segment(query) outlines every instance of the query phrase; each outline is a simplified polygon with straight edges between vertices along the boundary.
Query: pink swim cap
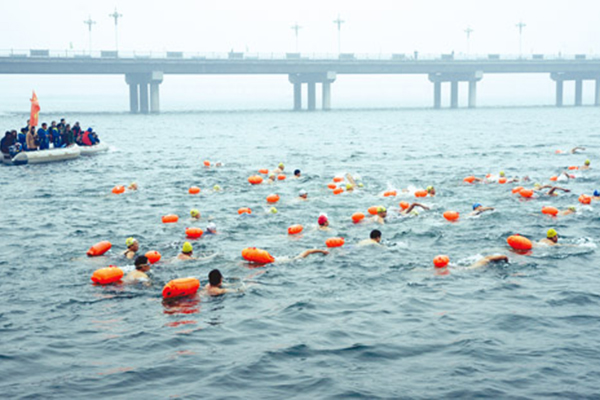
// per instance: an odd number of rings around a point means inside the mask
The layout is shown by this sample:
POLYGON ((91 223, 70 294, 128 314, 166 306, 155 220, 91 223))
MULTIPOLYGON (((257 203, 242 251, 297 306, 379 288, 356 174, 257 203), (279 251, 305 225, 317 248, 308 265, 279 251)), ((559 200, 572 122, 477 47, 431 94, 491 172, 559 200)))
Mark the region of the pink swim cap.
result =
POLYGON ((326 216, 324 215, 320 215, 322 216, 319 216, 318 220, 318 224, 320 225, 324 225, 328 220, 326 216))

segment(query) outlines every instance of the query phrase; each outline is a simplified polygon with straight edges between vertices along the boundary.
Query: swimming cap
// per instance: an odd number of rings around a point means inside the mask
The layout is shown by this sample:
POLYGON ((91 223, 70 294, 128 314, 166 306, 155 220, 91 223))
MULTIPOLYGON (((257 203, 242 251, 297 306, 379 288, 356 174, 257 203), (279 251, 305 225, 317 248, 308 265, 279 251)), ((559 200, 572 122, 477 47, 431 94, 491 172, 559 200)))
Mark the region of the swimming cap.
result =
POLYGON ((600 191, 596 190, 593 192, 593 196, 598 197, 600 197, 600 191))
POLYGON ((347 183, 346 186, 346 190, 350 190, 353 189, 353 185, 351 183, 347 183))
POLYGON ((274 181, 275 177, 275 174, 271 173, 270 173, 268 177, 269 179, 273 179, 274 181))
POLYGON ((130 186, 137 186, 137 183, 136 182, 132 182, 131 181, 130 186))
POLYGON ((552 228, 547 231, 547 238, 552 238, 558 235, 557 234, 557 233, 555 229, 552 228))
POLYGON ((222 188, 218 185, 214 185, 213 190, 216 191, 220 191, 221 189, 222 188))
POLYGON ((90 127, 88 127, 87 132, 92 132, 92 128, 90 127))
POLYGON ((428 186, 426 189, 427 192, 431 192, 429 191, 433 190, 433 186, 428 186))
POLYGON ((410 215, 417 216, 419 215, 419 212, 416 210, 412 210, 410 213, 410 215))
POLYGON ((377 214, 382 213, 387 211, 385 207, 381 206, 377 208, 377 213, 379 213, 377 214))
POLYGON ((320 215, 318 219, 318 224, 320 225, 324 225, 327 221, 328 223, 328 219, 327 216, 323 215, 320 215))
POLYGON ((132 237, 128 237, 130 238, 127 238, 125 243, 127 248, 128 247, 129 247, 133 245, 136 241, 136 239, 132 237))
POLYGON ((586 166, 590 165, 590 160, 588 159, 586 159, 584 163, 586 166))
POLYGON ((358 185, 358 187, 363 187, 364 186, 363 183, 359 182, 358 185))
POLYGON ((278 166, 280 169, 284 169, 284 164, 283 163, 279 163, 278 166))
POLYGON ((278 213, 278 211, 275 207, 271 207, 270 212, 270 213, 274 214, 278 213))
POLYGON ((500 177, 504 177, 505 175, 504 171, 500 171, 499 175, 500 177))
POLYGON ((576 211, 576 207, 574 206, 570 206, 569 205, 568 210, 572 211, 576 211))
POLYGON ((294 175, 298 175, 302 172, 298 169, 297 169, 294 171, 294 175))
POLYGON ((195 209, 193 209, 190 211, 191 217, 196 217, 200 216, 200 214, 199 210, 195 209))
POLYGON ((535 182, 534 187, 541 187, 541 184, 540 183, 536 183, 535 182))
POLYGON ((192 243, 186 242, 183 244, 182 251, 184 253, 191 253, 193 250, 193 248, 191 244, 192 243))
POLYGON ((472 207, 474 211, 475 210, 477 209, 477 208, 482 206, 482 204, 480 203, 475 203, 475 205, 474 203, 472 207))
POLYGON ((307 194, 306 190, 303 190, 303 189, 299 191, 299 196, 306 196, 307 194))
POLYGON ((209 232, 216 232, 217 227, 215 223, 212 222, 208 224, 206 230, 209 232))

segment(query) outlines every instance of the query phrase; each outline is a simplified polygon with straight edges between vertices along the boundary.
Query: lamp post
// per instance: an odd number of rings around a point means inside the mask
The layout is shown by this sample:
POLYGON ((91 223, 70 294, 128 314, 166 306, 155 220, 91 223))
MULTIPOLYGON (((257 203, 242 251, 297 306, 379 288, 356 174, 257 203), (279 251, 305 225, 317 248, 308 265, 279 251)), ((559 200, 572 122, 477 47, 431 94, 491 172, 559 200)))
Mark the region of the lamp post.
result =
POLYGON ((518 28, 519 32, 519 58, 522 58, 522 36, 523 30, 527 25, 521 21, 519 23, 515 25, 518 28))
POLYGON ((295 42, 296 47, 295 49, 297 54, 299 49, 298 42, 298 37, 299 31, 302 27, 298 25, 297 21, 291 28, 295 33, 295 42))
POLYGON ((116 7, 115 10, 112 14, 109 14, 109 17, 114 18, 115 28, 115 50, 118 51, 118 19, 122 17, 123 15, 118 13, 116 7))
POLYGON ((466 33, 467 41, 467 57, 470 53, 470 39, 471 35, 474 31, 471 27, 467 27, 464 32, 466 33))
POLYGON ((341 54, 341 25, 346 22, 343 20, 341 20, 339 13, 337 19, 332 22, 337 25, 338 33, 338 54, 341 54))
POLYGON ((83 21, 84 23, 84 24, 88 25, 89 35, 89 51, 91 57, 92 49, 92 26, 97 23, 91 19, 91 15, 90 17, 89 15, 88 20, 83 21))

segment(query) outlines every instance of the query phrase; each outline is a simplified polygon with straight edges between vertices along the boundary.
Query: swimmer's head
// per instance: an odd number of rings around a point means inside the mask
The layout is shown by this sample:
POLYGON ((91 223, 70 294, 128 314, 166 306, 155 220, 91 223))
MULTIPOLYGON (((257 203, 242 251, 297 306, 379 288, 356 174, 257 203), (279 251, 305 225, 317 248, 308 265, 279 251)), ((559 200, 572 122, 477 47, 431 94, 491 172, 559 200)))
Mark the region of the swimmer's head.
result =
POLYGON ((360 188, 364 187, 363 183, 361 182, 360 182, 358 183, 358 187, 362 187, 360 188))
POLYGON ((279 163, 278 166, 279 169, 284 170, 284 165, 283 163, 279 163))
POLYGON ((135 238, 131 237, 127 238, 125 243, 127 248, 129 248, 133 246, 137 243, 137 240, 135 238))
POLYGON ((207 224, 206 231, 210 233, 216 233, 217 229, 217 227, 215 223, 211 222, 212 223, 207 224))
POLYGON ((192 209, 190 212, 191 217, 194 218, 198 219, 200 218, 200 214, 199 210, 195 209, 192 209))
POLYGON ((300 190, 298 194, 300 198, 301 197, 306 199, 308 195, 307 191, 302 189, 303 190, 300 190))
POLYGON ((381 241, 381 237, 382 235, 380 231, 378 230, 372 230, 370 234, 370 238, 378 243, 381 241))
POLYGON ((540 183, 534 183, 534 188, 538 188, 542 186, 540 183))
POLYGON ((269 173, 268 179, 274 181, 276 178, 275 174, 271 173, 270 175, 269 173))
POLYGON ((346 190, 349 191, 353 190, 354 186, 350 183, 347 183, 346 186, 346 190))
POLYGON ((426 190, 428 194, 432 195, 432 196, 436 194, 435 188, 431 185, 427 187, 426 190))
POLYGON ((576 206, 572 206, 574 205, 568 207, 569 212, 570 211, 576 212, 576 206))
POLYGON ((381 206, 377 208, 377 215, 379 215, 381 217, 385 218, 387 214, 387 209, 385 207, 381 206))
POLYGON ((584 163, 587 167, 588 166, 590 165, 590 160, 588 159, 586 159, 584 163))
POLYGON ((128 187, 129 190, 137 190, 138 186, 136 182, 131 182, 129 186, 128 187))
POLYGON ((593 196, 596 197, 600 197, 600 191, 596 190, 593 192, 593 196))
POLYGON ((504 171, 500 171, 499 176, 501 177, 505 177, 505 172, 504 171))
POLYGON ((483 205, 480 203, 474 203, 472 207, 473 210, 475 210, 483 205))
POLYGON ((271 207, 270 211, 268 211, 272 214, 277 214, 278 212, 278 211, 275 207, 271 207))
POLYGON ((419 214, 419 212, 418 211, 413 209, 410 213, 410 215, 414 216, 418 216, 419 214))
POLYGON ((558 240, 558 235, 556 230, 552 228, 547 231, 547 239, 551 240, 556 243, 558 240))
POLYGON ((209 278, 209 282, 211 286, 219 286, 222 282, 222 276, 221 272, 217 269, 211 270, 208 276, 209 278))
POLYGON ((329 224, 328 219, 326 215, 320 215, 318 218, 318 224, 321 226, 328 226, 329 224))
POLYGON ((302 172, 298 169, 294 170, 294 176, 299 177, 300 177, 301 173, 302 172))
POLYGON ((182 249, 182 253, 187 254, 191 254, 193 251, 193 247, 190 242, 185 242, 183 245, 182 249))
POLYGON ((139 270, 143 270, 147 268, 149 270, 150 268, 149 261, 147 257, 142 255, 143 256, 138 256, 135 260, 134 264, 136 269, 139 270))
POLYGON ((213 190, 216 191, 220 191, 221 189, 221 187, 217 184, 213 186, 213 190))

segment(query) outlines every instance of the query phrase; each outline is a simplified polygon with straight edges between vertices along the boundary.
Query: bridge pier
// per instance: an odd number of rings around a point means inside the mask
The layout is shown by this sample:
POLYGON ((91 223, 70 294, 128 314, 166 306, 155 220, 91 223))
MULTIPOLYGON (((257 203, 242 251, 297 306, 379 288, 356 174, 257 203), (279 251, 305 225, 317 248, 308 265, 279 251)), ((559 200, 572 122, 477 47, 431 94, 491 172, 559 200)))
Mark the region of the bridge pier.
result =
POLYGON ((556 82, 556 107, 562 107, 563 105, 564 91, 564 81, 561 79, 557 79, 556 82))
POLYGON ((559 107, 563 106, 564 81, 575 81, 575 94, 574 105, 578 107, 583 104, 583 80, 595 80, 595 93, 594 106, 600 106, 600 72, 591 71, 589 72, 559 72, 551 73, 551 79, 556 82, 556 106, 559 107))
POLYGON ((336 80, 336 73, 331 71, 322 73, 290 74, 289 77, 289 81, 294 85, 294 111, 298 111, 302 109, 302 84, 307 83, 307 98, 308 96, 307 107, 308 111, 316 111, 316 87, 317 83, 321 83, 322 87, 322 110, 331 110, 331 84, 336 80))
POLYGON ((582 79, 577 79, 575 82, 575 106, 581 106, 582 104, 582 97, 583 83, 582 79))
POLYGON ((150 112, 153 113, 157 113, 160 111, 159 84, 162 83, 163 77, 163 73, 159 71, 155 71, 150 73, 146 73, 126 74, 126 82, 129 86, 130 104, 130 113, 141 113, 146 114, 150 112))
POLYGON ((429 79, 434 85, 434 109, 441 109, 442 89, 442 83, 446 82, 450 82, 450 87, 451 91, 450 96, 450 108, 455 109, 459 107, 459 82, 469 82, 469 97, 468 104, 469 108, 475 108, 476 106, 477 83, 483 78, 483 74, 480 70, 472 73, 432 73, 428 75, 429 79))
POLYGON ((599 78, 595 80, 595 106, 600 106, 600 78, 599 78))

